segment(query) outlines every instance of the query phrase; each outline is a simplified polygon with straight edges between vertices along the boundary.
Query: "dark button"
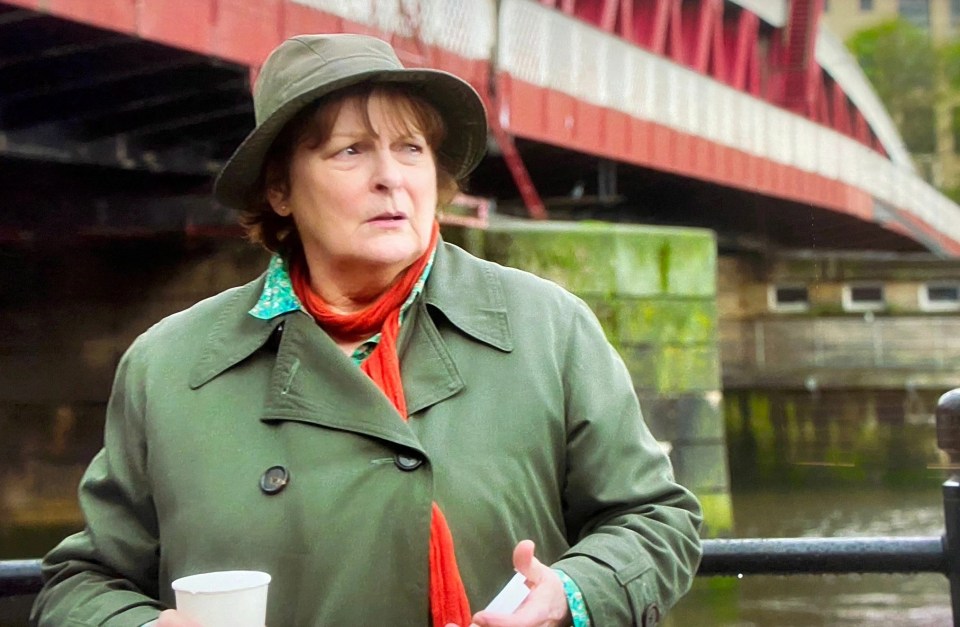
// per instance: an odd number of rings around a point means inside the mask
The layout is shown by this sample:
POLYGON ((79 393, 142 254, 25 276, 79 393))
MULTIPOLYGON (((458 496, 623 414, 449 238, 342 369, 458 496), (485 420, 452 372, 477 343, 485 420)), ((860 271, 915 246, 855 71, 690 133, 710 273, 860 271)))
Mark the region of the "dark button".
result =
POLYGON ((656 603, 652 603, 644 609, 642 620, 642 627, 655 627, 660 624, 661 614, 658 606, 656 603))
POLYGON ((407 471, 412 471, 419 467, 424 461, 418 457, 404 453, 398 453, 395 458, 395 464, 400 470, 407 471))
POLYGON ((283 490, 289 482, 290 476, 288 471, 282 466, 274 466, 267 469, 260 478, 260 488, 266 494, 270 495, 275 494, 283 490))

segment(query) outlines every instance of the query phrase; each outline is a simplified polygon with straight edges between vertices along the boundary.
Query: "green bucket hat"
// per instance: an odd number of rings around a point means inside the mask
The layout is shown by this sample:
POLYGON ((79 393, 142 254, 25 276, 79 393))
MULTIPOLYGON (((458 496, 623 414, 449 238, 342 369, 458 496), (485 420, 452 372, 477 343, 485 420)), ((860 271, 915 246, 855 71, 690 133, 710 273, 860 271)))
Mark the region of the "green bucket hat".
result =
POLYGON ((446 136, 439 150, 451 166, 453 176, 459 180, 473 170, 485 153, 487 128, 484 106, 477 92, 466 82, 451 74, 436 69, 405 69, 388 43, 372 37, 350 34, 302 35, 286 40, 271 53, 262 67, 254 89, 255 129, 247 136, 224 166, 214 184, 214 196, 223 205, 237 209, 243 208, 262 169, 267 152, 281 130, 296 114, 313 101, 344 88, 365 82, 405 86, 435 107, 446 123, 446 136))

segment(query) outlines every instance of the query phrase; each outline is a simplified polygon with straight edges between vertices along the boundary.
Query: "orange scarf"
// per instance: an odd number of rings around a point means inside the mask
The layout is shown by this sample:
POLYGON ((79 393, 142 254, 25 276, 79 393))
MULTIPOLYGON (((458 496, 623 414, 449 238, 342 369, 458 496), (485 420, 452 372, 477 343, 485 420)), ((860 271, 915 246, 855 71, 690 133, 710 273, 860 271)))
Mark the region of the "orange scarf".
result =
MULTIPOLYGON (((434 223, 430 244, 424 254, 412 264, 390 288, 368 307, 353 314, 341 315, 334 312, 310 286, 309 272, 302 260, 291 264, 291 280, 293 288, 300 301, 321 327, 336 338, 355 340, 368 338, 380 331, 382 339, 361 365, 361 370, 368 375, 393 404, 404 421, 408 419, 397 350, 401 308, 424 270, 437 245, 439 225, 434 223)), ((444 627, 449 623, 465 626, 471 623, 470 608, 456 562, 453 539, 446 520, 435 501, 432 505, 429 556, 430 578, 430 606, 434 627, 444 627)))

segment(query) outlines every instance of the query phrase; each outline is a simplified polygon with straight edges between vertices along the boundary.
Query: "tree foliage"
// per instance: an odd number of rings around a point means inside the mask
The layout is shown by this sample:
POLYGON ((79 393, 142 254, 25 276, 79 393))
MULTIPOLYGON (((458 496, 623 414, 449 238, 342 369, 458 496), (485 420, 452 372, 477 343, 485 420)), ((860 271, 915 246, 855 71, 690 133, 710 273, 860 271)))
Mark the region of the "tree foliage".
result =
POLYGON ((896 19, 859 32, 848 40, 847 45, 858 61, 897 125, 908 149, 914 153, 929 153, 934 151, 934 131, 933 110, 938 97, 938 74, 949 80, 952 73, 960 81, 960 47, 948 46, 941 49, 936 48, 927 33, 906 21, 896 19))

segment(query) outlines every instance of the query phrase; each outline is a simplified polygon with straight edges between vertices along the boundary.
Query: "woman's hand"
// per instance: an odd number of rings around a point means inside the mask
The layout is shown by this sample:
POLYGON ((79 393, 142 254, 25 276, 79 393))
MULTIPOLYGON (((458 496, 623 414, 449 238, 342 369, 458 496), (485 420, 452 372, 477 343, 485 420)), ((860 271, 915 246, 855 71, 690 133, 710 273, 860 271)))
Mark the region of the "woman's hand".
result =
POLYGON ((186 617, 174 610, 165 610, 160 615, 155 627, 203 627, 200 624, 186 617))
POLYGON ((513 562, 515 569, 527 578, 527 584, 531 589, 530 594, 513 614, 508 615, 482 611, 473 616, 473 622, 470 627, 553 627, 568 624, 570 619, 569 609, 562 582, 557 574, 549 567, 541 563, 534 555, 535 545, 531 540, 523 540, 516 547, 513 554, 513 562))

